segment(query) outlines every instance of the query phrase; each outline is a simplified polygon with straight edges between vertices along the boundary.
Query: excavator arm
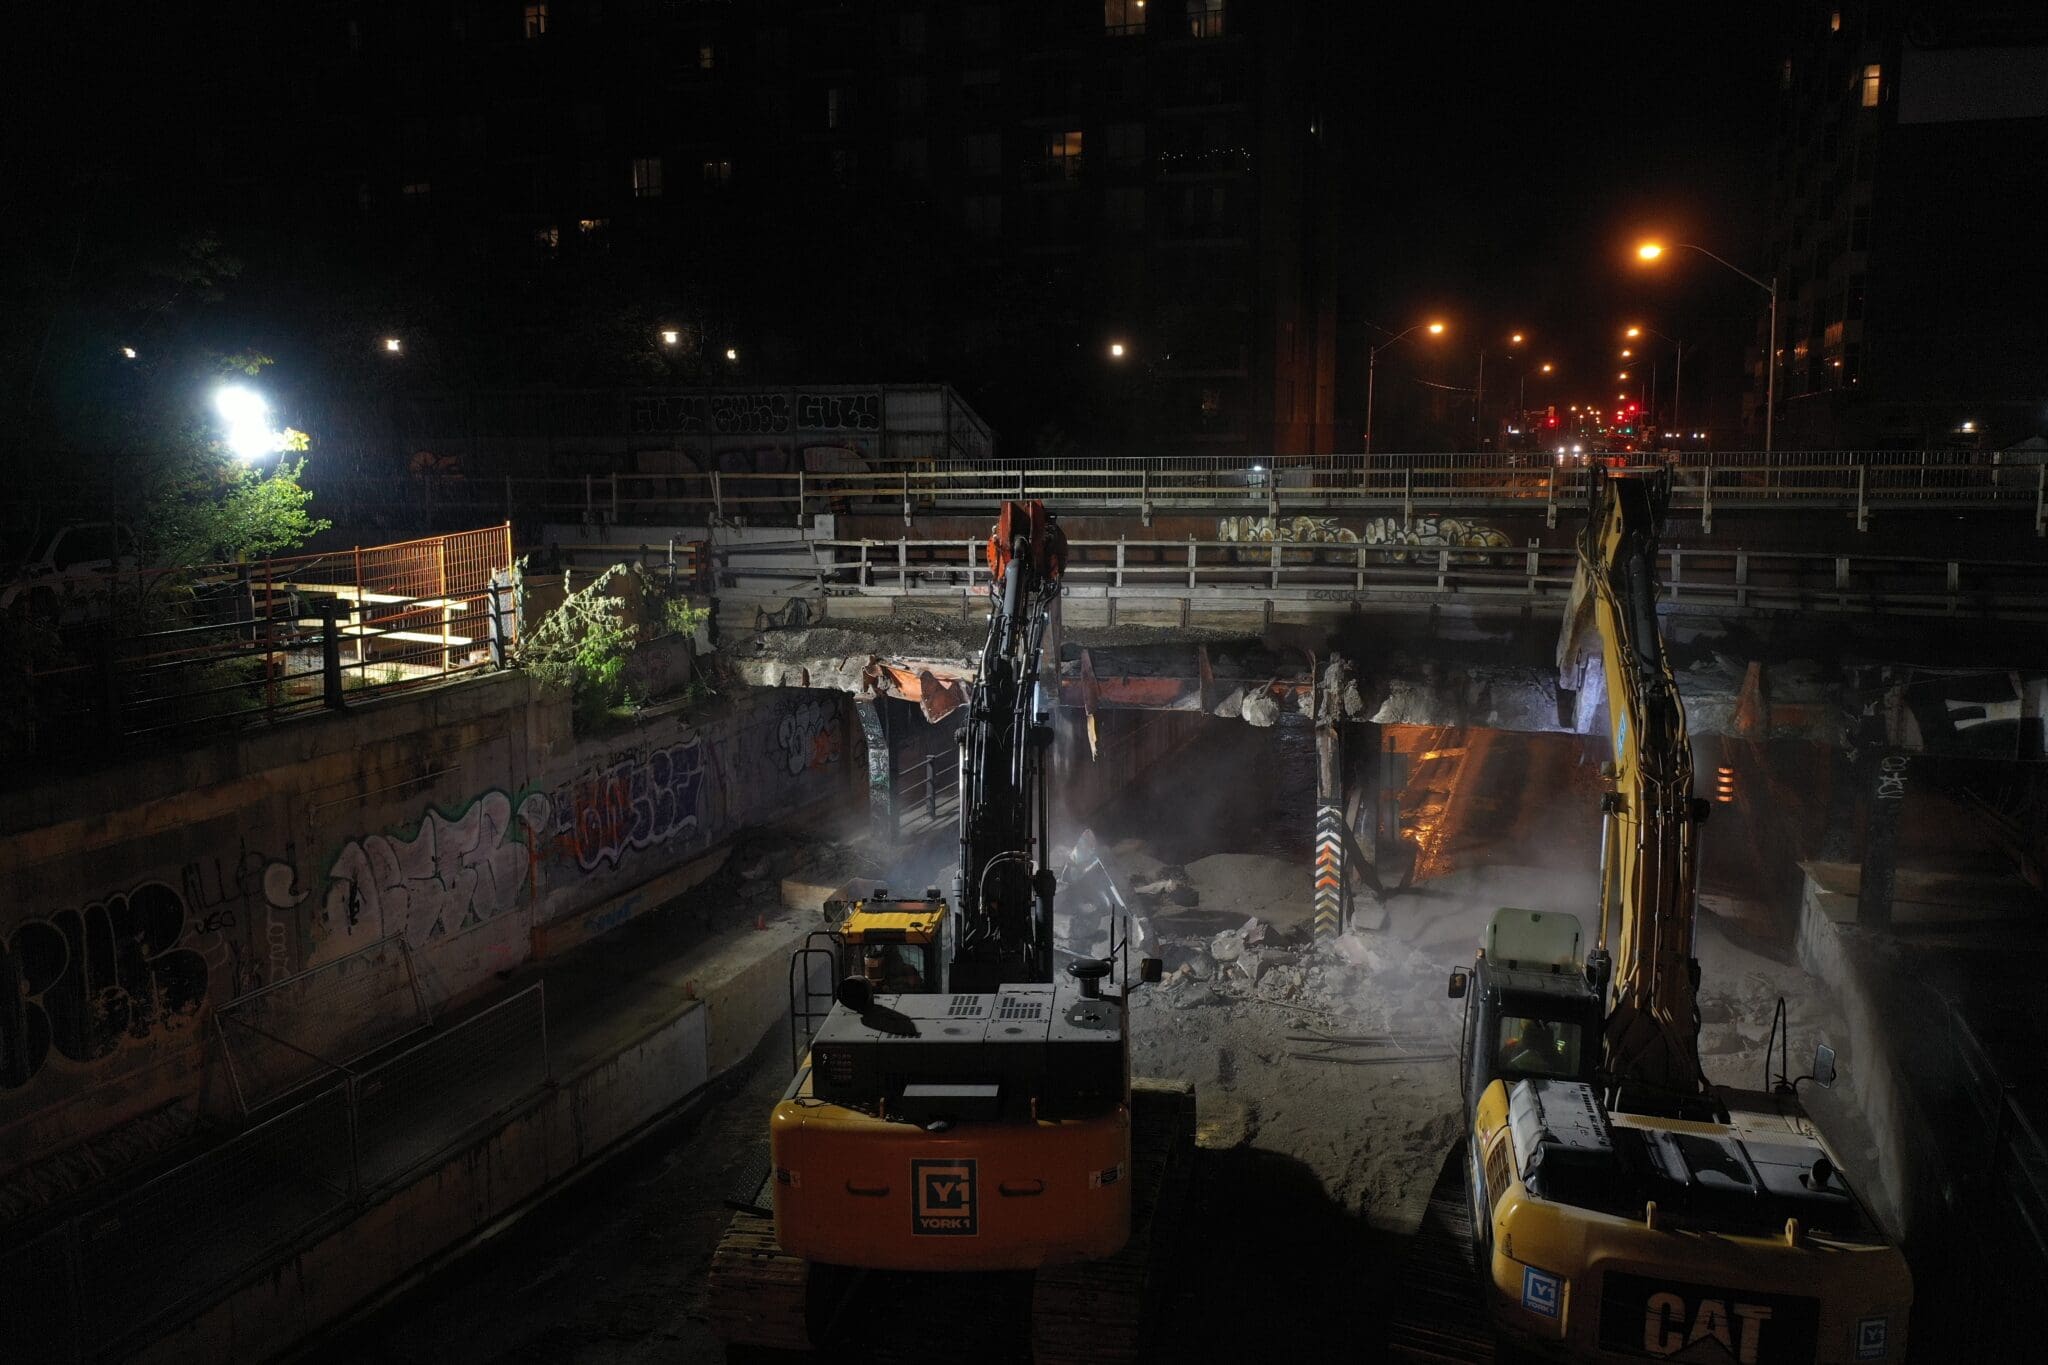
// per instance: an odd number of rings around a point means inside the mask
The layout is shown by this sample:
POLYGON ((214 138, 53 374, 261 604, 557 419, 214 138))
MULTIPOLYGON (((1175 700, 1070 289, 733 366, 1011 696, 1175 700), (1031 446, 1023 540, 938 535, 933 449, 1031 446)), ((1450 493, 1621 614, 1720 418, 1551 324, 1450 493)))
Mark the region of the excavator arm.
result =
POLYGON ((1049 981, 1052 973, 1054 875, 1044 863, 1049 846, 1049 801, 1044 769, 1053 735, 1040 692, 1040 669, 1047 623, 1060 592, 1066 552, 1065 536, 1041 503, 1006 502, 988 543, 993 601, 979 672, 960 733, 959 879, 954 893, 959 937, 949 970, 948 989, 957 992, 991 992, 1004 983, 1049 981))
POLYGON ((1612 752, 1603 809, 1599 926, 1586 968, 1605 999, 1604 1069, 1611 1085, 1645 1109, 1680 1107, 1707 1091, 1698 1055, 1698 965, 1694 947, 1699 830, 1710 807, 1692 794, 1692 756, 1678 690, 1664 647, 1655 609, 1658 532, 1671 496, 1671 471, 1660 469, 1594 470, 1590 521, 1580 537, 1574 581, 1558 646, 1561 716, 1579 688, 1603 687, 1612 752))

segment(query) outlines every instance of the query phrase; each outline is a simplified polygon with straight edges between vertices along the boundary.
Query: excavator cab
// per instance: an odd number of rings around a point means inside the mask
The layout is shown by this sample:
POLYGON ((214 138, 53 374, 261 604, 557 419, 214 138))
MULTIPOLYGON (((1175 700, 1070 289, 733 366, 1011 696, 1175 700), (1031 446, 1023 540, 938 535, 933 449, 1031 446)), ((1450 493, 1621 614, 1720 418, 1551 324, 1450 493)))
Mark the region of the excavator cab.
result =
POLYGON ((885 889, 851 903, 839 925, 839 938, 843 946, 840 977, 858 976, 866 980, 877 994, 927 993, 938 989, 943 976, 942 952, 948 913, 946 900, 934 889, 918 900, 891 899, 885 889))
POLYGON ((1503 907, 1493 915, 1471 972, 1454 973, 1449 995, 1466 1000, 1460 1075, 1468 1117, 1493 1079, 1562 1079, 1591 1081, 1599 1058, 1602 1015, 1601 999, 1586 978, 1580 955, 1583 931, 1575 915, 1503 907))

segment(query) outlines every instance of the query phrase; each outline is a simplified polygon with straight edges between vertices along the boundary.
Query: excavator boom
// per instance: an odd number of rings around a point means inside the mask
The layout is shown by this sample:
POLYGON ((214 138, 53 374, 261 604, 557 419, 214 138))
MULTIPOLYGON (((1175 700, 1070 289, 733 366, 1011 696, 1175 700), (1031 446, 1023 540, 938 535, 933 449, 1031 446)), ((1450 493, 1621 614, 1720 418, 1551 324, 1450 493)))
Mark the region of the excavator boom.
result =
POLYGON ((1670 498, 1671 470, 1660 469, 1594 470, 1590 521, 1579 537, 1576 573, 1558 648, 1561 705, 1595 679, 1604 691, 1612 752, 1610 789, 1604 797, 1599 921, 1588 966, 1605 993, 1604 1067, 1612 1085, 1659 1109, 1707 1090, 1698 1055, 1698 966, 1694 946, 1699 829, 1710 807, 1692 796, 1692 756, 1682 707, 1655 613, 1658 534, 1670 498), (1666 1096, 1665 1105, 1652 1102, 1642 1092, 1666 1096))

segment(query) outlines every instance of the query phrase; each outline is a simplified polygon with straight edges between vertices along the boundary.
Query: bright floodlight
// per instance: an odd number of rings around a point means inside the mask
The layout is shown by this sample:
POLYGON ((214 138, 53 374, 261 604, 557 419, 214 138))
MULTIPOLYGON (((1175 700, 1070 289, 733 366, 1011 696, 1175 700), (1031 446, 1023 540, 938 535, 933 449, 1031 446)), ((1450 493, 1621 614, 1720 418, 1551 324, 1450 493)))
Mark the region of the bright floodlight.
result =
POLYGON ((1641 336, 1641 328, 1636 326, 1629 326, 1625 332, 1625 336, 1632 339, 1641 336))
POLYGON ((667 346, 675 346, 679 344, 680 336, 679 329, 664 329, 660 332, 662 343, 667 346))
POLYGON ((1511 344, 1518 345, 1522 344, 1524 338, 1522 333, 1513 333, 1510 338, 1511 344))
POLYGON ((1126 350, 1124 343, 1120 342, 1112 342, 1109 347, 1109 353, 1112 358, 1120 358, 1124 357, 1126 350))
POLYGON ((736 362, 738 358, 738 353, 736 348, 728 347, 725 352, 725 358, 730 362, 736 362))
POLYGON ((225 443, 232 454, 242 460, 257 460, 280 449, 280 435, 269 428, 269 406, 260 394, 242 385, 227 385, 216 391, 214 398, 215 406, 226 425, 225 443))
POLYGON ((1432 335, 1439 335, 1443 333, 1445 329, 1445 325, 1441 322, 1431 322, 1427 328, 1428 332, 1432 335))
POLYGON ((1550 363, 1545 363, 1540 368, 1540 373, 1549 374, 1554 371, 1554 365, 1550 363))
POLYGON ((132 347, 123 345, 120 349, 122 356, 126 359, 132 360, 137 358, 137 351, 132 347))
POLYGON ((383 349, 388 353, 396 354, 402 351, 402 340, 397 337, 386 337, 383 342, 383 349))
POLYGON ((1653 261, 1659 258, 1664 252, 1665 248, 1661 243, 1653 242, 1644 242, 1638 246, 1636 255, 1643 261, 1653 261))

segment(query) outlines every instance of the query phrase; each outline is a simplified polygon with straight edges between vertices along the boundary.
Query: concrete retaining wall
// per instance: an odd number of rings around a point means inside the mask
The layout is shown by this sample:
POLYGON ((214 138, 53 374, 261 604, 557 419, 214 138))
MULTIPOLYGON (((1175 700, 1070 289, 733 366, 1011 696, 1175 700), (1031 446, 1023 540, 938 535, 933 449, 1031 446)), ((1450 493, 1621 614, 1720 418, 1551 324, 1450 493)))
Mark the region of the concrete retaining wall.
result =
MULTIPOLYGON (((670 711, 601 738, 576 738, 566 702, 537 696, 526 676, 511 672, 467 681, 3 796, 0 803, 0 1093, 0 1172, 198 1092, 213 1009, 231 998, 388 937, 403 937, 430 1008, 461 997, 527 960, 556 924, 563 939, 590 936, 585 912, 627 917, 659 903, 635 890, 686 868, 746 825, 779 821, 862 792, 848 697, 823 691, 750 694, 697 723, 670 711)), ((318 1040, 346 1056, 348 1038, 318 1040)))
POLYGON ((305 1243, 136 1355, 144 1362, 260 1360, 284 1351, 526 1203, 636 1131, 750 1052, 786 1010, 788 955, 809 921, 790 915, 763 932, 745 929, 729 933, 692 958, 687 970, 700 999, 686 1002, 644 1031, 604 1049, 596 1059, 492 1123, 406 1185, 342 1225, 314 1232, 305 1243))

